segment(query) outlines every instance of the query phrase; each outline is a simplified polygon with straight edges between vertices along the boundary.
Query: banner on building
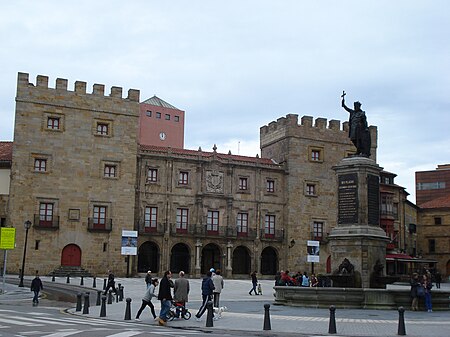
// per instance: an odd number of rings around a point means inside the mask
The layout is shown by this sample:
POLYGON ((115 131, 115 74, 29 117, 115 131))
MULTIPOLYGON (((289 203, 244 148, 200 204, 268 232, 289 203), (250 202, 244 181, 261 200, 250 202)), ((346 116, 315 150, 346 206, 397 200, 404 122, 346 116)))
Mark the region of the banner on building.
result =
POLYGON ((6 250, 10 250, 15 248, 15 238, 16 228, 2 227, 0 229, 0 249, 6 250))
POLYGON ((309 240, 307 242, 307 262, 311 262, 318 263, 319 261, 320 245, 319 241, 309 240))
POLYGON ((137 243, 138 233, 137 231, 123 230, 122 231, 121 255, 137 255, 137 243))

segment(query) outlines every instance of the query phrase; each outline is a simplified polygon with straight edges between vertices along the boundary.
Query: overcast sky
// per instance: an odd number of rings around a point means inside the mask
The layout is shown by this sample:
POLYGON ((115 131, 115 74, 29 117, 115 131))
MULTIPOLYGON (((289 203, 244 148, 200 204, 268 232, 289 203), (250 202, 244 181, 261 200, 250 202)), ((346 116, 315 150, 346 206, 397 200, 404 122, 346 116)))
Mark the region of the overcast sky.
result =
POLYGON ((87 81, 89 93, 94 83, 106 84, 105 93, 112 86, 124 87, 124 95, 129 88, 141 90, 141 101, 155 95, 186 112, 185 147, 210 151, 216 142, 219 152, 254 156, 259 152, 259 128, 289 113, 346 121, 349 115, 340 107, 340 94, 346 89, 348 106, 357 99, 362 102, 369 124, 378 126, 378 163, 386 170, 397 174, 396 183, 405 187, 410 194, 409 200, 415 202, 414 171, 434 170, 438 164, 450 163, 450 0, 386 0, 270 1, 262 0, 244 1, 197 1, 193 0, 147 1, 15 1, 1 1, 0 8, 0 140, 13 140, 16 83, 18 71, 29 73, 31 82, 35 83, 36 75, 49 75, 49 86, 54 87, 56 78, 68 78, 71 91, 76 80, 87 81))

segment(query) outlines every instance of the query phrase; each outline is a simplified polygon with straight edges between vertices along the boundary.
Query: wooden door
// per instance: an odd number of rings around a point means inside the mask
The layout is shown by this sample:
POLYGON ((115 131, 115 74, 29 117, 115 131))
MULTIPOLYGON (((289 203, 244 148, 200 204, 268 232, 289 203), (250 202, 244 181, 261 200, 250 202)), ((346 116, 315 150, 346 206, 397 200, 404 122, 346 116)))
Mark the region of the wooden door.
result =
POLYGON ((65 247, 64 248, 62 252, 61 263, 62 266, 81 266, 81 250, 77 245, 73 244, 70 244, 65 247))

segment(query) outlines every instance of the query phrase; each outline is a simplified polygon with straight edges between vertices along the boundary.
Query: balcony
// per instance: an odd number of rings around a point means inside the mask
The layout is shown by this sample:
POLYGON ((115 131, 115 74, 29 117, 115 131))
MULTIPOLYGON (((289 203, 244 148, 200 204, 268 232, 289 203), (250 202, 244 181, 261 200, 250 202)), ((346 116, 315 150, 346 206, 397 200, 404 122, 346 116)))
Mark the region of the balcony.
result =
POLYGON ((34 229, 45 230, 58 230, 59 228, 59 216, 51 216, 53 217, 46 216, 42 216, 43 219, 41 219, 41 216, 37 214, 34 214, 34 218, 33 227, 34 229), (44 219, 49 219, 47 220, 42 220, 44 219))
POLYGON ((98 223, 98 219, 94 219, 96 220, 95 223, 93 218, 88 218, 88 228, 87 228, 89 232, 111 232, 112 228, 112 219, 108 218, 109 219, 104 219, 104 223, 98 223))
POLYGON ((139 221, 137 225, 138 229, 140 235, 153 236, 160 236, 164 235, 165 229, 165 227, 163 223, 157 223, 156 226, 152 226, 146 225, 144 221, 139 221))
POLYGON ((283 241, 284 237, 284 229, 276 230, 273 231, 273 233, 266 233, 264 229, 261 229, 260 232, 260 237, 261 241, 275 241, 279 242, 283 241))

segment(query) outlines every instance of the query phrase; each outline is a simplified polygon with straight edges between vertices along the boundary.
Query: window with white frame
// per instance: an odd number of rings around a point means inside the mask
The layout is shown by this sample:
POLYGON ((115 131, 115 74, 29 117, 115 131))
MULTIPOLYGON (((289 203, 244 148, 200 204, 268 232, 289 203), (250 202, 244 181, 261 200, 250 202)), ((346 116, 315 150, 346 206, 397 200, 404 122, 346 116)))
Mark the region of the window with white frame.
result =
POLYGON ((47 170, 47 159, 41 158, 35 158, 34 161, 34 171, 37 172, 46 172, 47 170))
POLYGON ((106 223, 107 206, 94 206, 93 209, 93 223, 94 227, 105 227, 106 223))
POLYGON ((53 219, 54 205, 53 203, 41 202, 39 205, 39 226, 48 227, 52 226, 53 219))
POLYGON ((158 170, 154 168, 149 168, 148 170, 147 177, 147 181, 152 183, 157 182, 158 170))
POLYGON ((266 214, 265 217, 265 223, 264 232, 266 236, 274 236, 275 232, 275 215, 270 214, 266 214))
POLYGON ((238 235, 248 233, 248 213, 242 212, 241 212, 237 214, 237 231, 238 235))
POLYGON ((109 164, 105 164, 104 169, 104 177, 110 178, 115 177, 116 177, 117 166, 115 165, 109 164))
POLYGON ((179 182, 178 180, 179 185, 188 185, 189 181, 189 172, 185 171, 180 171, 179 174, 179 182))
POLYGON ((213 211, 209 210, 207 213, 207 231, 214 231, 214 232, 218 231, 219 223, 219 211, 213 211))
POLYGON ((144 221, 144 225, 145 229, 156 229, 157 225, 157 214, 158 208, 156 207, 147 207, 145 208, 144 221))
POLYGON ((47 129, 52 130, 59 130, 60 128, 60 118, 58 117, 48 117, 47 120, 47 129))
POLYGON ((187 230, 188 222, 189 210, 186 208, 177 208, 176 221, 176 229, 179 230, 187 230))

